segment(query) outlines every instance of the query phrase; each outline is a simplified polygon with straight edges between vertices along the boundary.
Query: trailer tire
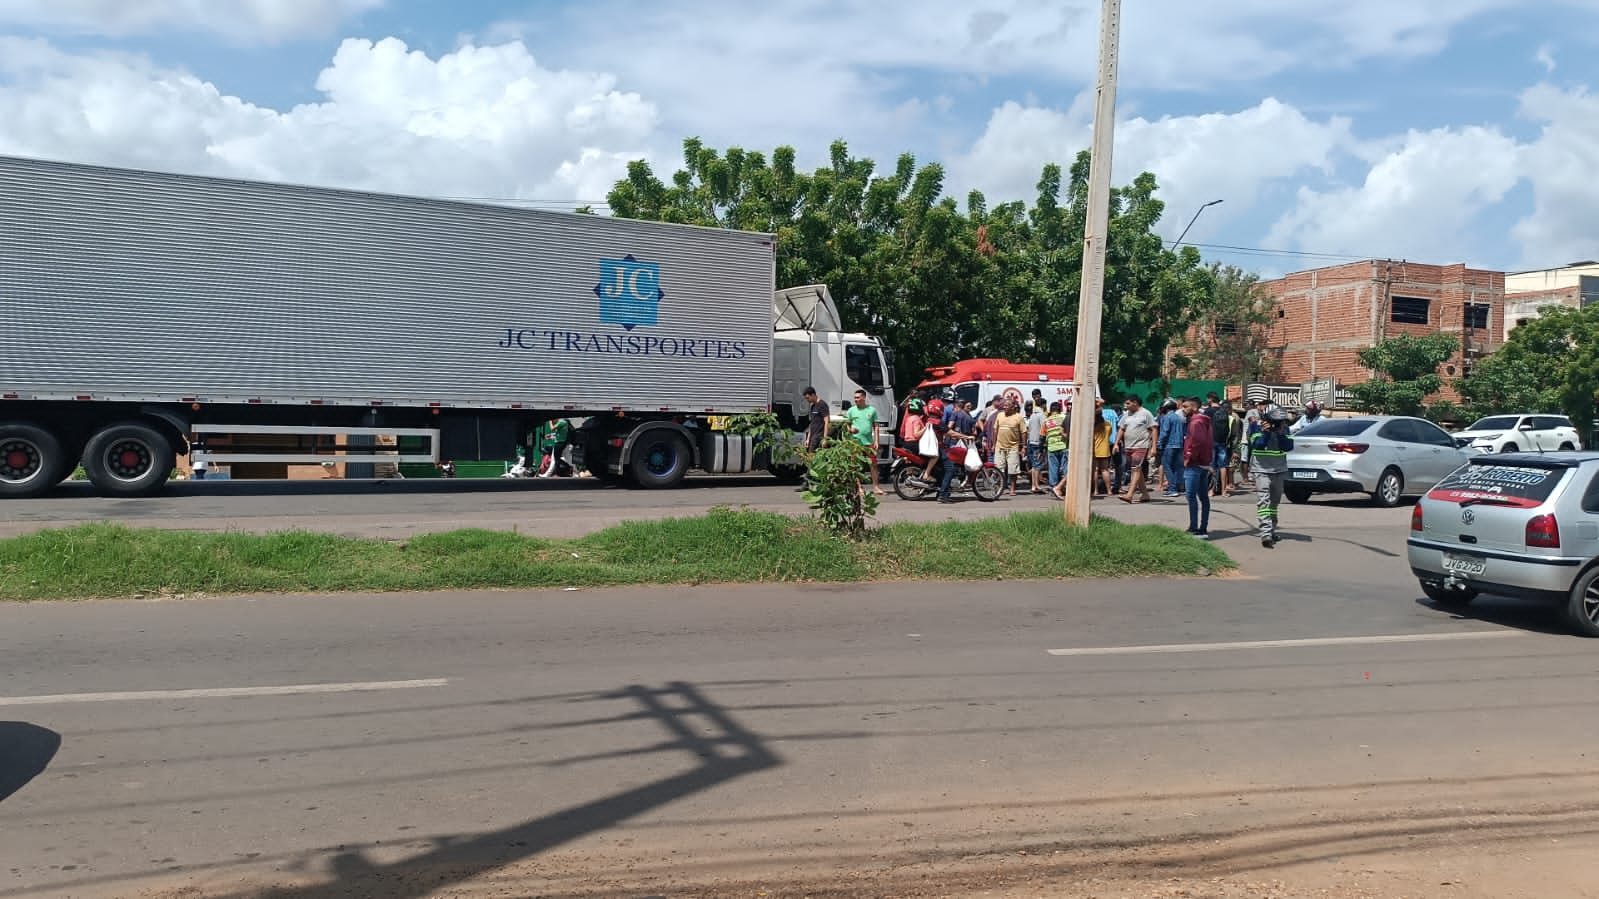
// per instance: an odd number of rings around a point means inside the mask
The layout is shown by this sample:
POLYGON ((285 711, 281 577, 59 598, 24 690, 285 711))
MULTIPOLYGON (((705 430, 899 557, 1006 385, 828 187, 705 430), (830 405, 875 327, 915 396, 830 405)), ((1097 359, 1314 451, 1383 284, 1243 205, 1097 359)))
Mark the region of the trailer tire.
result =
POLYGON ((0 498, 27 498, 41 495, 58 485, 64 476, 69 475, 66 456, 58 439, 48 431, 34 425, 19 423, 0 423, 0 498))
POLYGON ((83 463, 90 480, 103 495, 122 497, 137 497, 153 495, 164 487, 175 463, 175 452, 169 439, 156 428, 137 422, 123 422, 100 429, 87 443, 83 457, 83 463))
POLYGON ((688 443, 678 434, 671 430, 658 429, 646 432, 638 437, 630 453, 629 466, 634 481, 640 488, 657 489, 675 487, 684 479, 692 462, 688 443))

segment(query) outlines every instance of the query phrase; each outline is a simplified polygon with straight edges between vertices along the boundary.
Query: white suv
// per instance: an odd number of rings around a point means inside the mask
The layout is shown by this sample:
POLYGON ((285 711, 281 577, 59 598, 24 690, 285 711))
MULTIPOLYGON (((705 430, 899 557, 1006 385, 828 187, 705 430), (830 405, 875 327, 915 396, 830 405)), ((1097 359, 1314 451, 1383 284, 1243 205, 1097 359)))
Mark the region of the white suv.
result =
POLYGON ((1511 414, 1486 417, 1479 420, 1466 429, 1454 434, 1457 444, 1479 452, 1494 453, 1570 451, 1583 449, 1580 438, 1568 417, 1561 415, 1523 415, 1511 414))

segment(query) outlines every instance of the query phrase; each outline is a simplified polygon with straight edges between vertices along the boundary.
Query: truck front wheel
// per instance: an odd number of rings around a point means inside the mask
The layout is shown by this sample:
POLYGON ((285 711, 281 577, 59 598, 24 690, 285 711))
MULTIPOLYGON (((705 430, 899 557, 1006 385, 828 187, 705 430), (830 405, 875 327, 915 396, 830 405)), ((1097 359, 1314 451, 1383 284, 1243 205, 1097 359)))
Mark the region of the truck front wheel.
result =
POLYGON ((89 479, 102 494, 120 497, 135 497, 153 495, 165 486, 175 462, 175 452, 168 438, 154 428, 140 423, 122 423, 103 428, 92 437, 85 448, 83 463, 89 479))
POLYGON ((41 495, 57 485, 67 472, 67 460, 60 443, 51 433, 33 425, 17 423, 0 423, 0 498, 25 498, 41 495))
POLYGON ((688 445, 679 434, 665 430, 648 431, 637 439, 631 451, 629 466, 634 480, 640 487, 650 489, 676 487, 685 477, 691 462, 688 445))

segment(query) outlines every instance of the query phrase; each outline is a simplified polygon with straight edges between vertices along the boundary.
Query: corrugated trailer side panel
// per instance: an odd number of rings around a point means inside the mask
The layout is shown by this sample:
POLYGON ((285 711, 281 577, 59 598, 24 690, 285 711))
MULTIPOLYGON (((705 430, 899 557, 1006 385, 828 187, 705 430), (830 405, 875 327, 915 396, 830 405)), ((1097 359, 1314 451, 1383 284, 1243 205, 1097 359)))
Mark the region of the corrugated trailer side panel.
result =
POLYGON ((29 398, 166 399, 414 405, 602 410, 748 411, 770 403, 773 261, 771 236, 484 205, 0 158, 0 392, 29 398))

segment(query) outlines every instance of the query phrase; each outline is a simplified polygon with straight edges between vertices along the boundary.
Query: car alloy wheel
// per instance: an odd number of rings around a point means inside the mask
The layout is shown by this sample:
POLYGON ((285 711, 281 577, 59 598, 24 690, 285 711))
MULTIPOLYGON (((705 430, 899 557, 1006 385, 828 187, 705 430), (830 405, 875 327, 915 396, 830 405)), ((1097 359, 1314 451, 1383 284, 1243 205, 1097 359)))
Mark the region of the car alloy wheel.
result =
POLYGON ((1390 469, 1383 472, 1378 482, 1374 497, 1377 504, 1387 508, 1391 508, 1398 505, 1403 494, 1403 475, 1395 469, 1390 469))

